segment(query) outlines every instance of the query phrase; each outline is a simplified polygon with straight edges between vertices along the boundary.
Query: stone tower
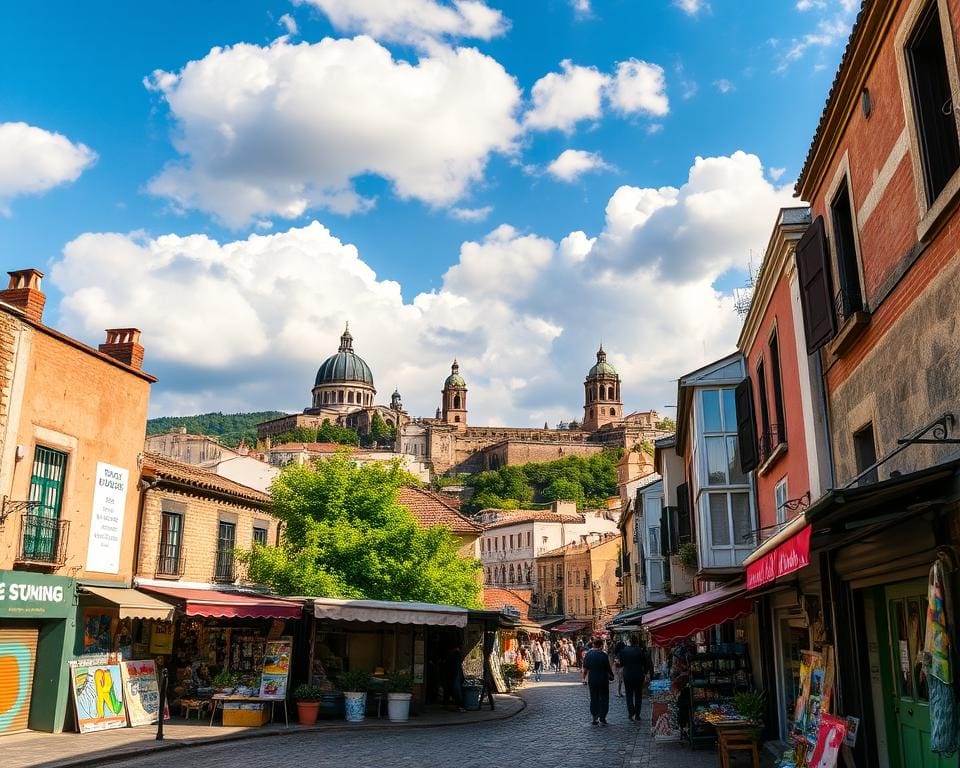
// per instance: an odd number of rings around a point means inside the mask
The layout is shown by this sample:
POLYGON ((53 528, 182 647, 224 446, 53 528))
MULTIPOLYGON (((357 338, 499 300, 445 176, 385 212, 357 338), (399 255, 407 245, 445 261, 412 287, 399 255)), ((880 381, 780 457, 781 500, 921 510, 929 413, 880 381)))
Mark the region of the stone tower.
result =
POLYGON ((620 420, 622 416, 622 406, 619 376, 613 366, 606 361, 606 353, 601 345, 597 353, 597 362, 589 371, 584 383, 585 391, 585 399, 583 425, 583 430, 593 432, 606 424, 620 420))
POLYGON ((451 369, 451 374, 446 378, 442 392, 442 420, 448 424, 455 424, 461 432, 467 428, 467 405, 466 401, 467 391, 465 382, 459 373, 459 363, 454 359, 451 369))

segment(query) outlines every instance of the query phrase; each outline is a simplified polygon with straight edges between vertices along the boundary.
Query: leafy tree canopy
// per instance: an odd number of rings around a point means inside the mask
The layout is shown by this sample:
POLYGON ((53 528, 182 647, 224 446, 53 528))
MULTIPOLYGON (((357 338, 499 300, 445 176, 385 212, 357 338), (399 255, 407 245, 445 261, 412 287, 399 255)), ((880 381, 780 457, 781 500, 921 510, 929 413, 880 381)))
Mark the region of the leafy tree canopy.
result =
POLYGON ((319 428, 307 427, 298 427, 276 435, 271 440, 273 445, 278 445, 290 442, 319 442, 336 443, 344 445, 355 446, 359 444, 358 434, 355 430, 331 424, 326 418, 319 428))
POLYGON ((474 496, 462 506, 465 513, 472 514, 486 508, 516 509, 534 503, 545 503, 557 500, 575 500, 579 506, 603 506, 606 499, 617 494, 617 463, 622 455, 620 450, 607 450, 589 457, 574 456, 548 462, 501 467, 497 470, 480 473, 466 479, 465 485, 473 488, 474 496))
POLYGON ((663 417, 661 420, 655 423, 655 428, 660 430, 669 431, 675 431, 676 427, 675 420, 669 417, 663 417))
POLYGON ((370 431, 366 434, 361 436, 361 445, 368 446, 375 444, 381 447, 392 446, 395 440, 396 434, 395 428, 388 425, 378 412, 374 412, 371 422, 371 426, 370 431))
POLYGON ((178 417, 158 417, 147 421, 147 435, 162 434, 183 427, 191 434, 200 434, 218 437, 223 445, 234 447, 243 439, 250 444, 256 443, 256 424, 287 415, 278 411, 266 411, 247 413, 225 414, 220 412, 178 417))
POLYGON ((272 485, 273 511, 284 523, 284 536, 280 547, 257 546, 239 556, 248 564, 250 579, 270 585, 282 594, 417 601, 479 607, 478 561, 458 555, 458 542, 448 529, 438 526, 423 530, 409 511, 397 502, 397 489, 412 480, 396 461, 390 464, 371 463, 359 468, 344 454, 308 467, 294 464, 286 466, 272 485))

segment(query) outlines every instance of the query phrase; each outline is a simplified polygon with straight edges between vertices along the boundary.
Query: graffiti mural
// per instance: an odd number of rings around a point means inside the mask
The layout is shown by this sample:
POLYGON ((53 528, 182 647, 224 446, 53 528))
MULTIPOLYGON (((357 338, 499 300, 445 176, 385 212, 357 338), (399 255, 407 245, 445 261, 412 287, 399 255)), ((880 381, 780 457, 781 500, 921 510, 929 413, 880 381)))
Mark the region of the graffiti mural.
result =
POLYGON ((71 681, 77 717, 77 725, 81 733, 125 727, 127 722, 123 693, 121 672, 119 664, 84 664, 74 661, 71 665, 71 681))
POLYGON ((14 688, 0 687, 0 734, 12 729, 14 721, 25 722, 26 710, 29 704, 29 691, 33 666, 33 650, 21 642, 0 642, 0 678, 17 680, 14 688))

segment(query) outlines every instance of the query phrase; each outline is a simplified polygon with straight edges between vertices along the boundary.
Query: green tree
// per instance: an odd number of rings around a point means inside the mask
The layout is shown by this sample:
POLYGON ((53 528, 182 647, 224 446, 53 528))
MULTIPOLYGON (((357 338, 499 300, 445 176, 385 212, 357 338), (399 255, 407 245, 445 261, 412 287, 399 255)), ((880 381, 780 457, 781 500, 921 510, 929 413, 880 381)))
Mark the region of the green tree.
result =
POLYGON ((655 428, 660 430, 669 431, 675 431, 676 427, 674 419, 669 417, 665 417, 659 421, 655 423, 655 428))
POLYGON ((279 547, 259 546, 239 555, 248 565, 249 578, 287 594, 433 602, 479 607, 478 561, 459 556, 458 543, 449 530, 440 526, 422 530, 411 513, 397 502, 397 489, 411 478, 396 461, 388 465, 373 463, 358 468, 344 453, 312 466, 287 465, 272 485, 273 512, 284 522, 284 539, 279 547))
POLYGON ((355 446, 359 444, 359 438, 355 430, 331 424, 327 418, 319 428, 309 427, 296 427, 273 436, 272 441, 273 446, 291 442, 317 442, 336 443, 344 445, 355 446))
POLYGON ((379 413, 375 412, 371 421, 371 427, 369 433, 361 437, 361 443, 367 446, 375 444, 381 447, 391 446, 395 439, 395 429, 386 423, 379 413))

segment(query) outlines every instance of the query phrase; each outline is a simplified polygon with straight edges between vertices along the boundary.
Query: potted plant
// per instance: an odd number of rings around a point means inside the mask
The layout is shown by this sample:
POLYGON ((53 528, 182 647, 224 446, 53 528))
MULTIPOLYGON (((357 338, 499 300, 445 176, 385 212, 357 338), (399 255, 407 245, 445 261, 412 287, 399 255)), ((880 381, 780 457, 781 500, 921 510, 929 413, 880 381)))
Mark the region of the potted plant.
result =
POLYGON ((748 691, 737 693, 734 697, 733 705, 738 715, 750 723, 754 737, 759 739, 763 729, 764 719, 766 712, 766 693, 762 691, 748 691))
POLYGON ((312 725, 316 723, 323 691, 319 688, 305 683, 298 686, 293 692, 293 697, 297 704, 298 720, 303 725, 312 725))
POLYGON ((507 683, 507 687, 512 690, 513 687, 521 687, 523 675, 517 664, 508 662, 501 664, 502 673, 507 683))
POLYGON ((365 717, 367 691, 370 683, 370 672, 365 670, 357 669, 341 673, 338 678, 338 683, 344 694, 344 707, 346 720, 350 722, 362 722, 365 717))
POLYGON ((214 688, 219 694, 225 695, 229 695, 234 692, 237 680, 237 676, 225 668, 217 674, 211 681, 214 688))
POLYGON ((698 554, 696 544, 688 542, 679 547, 677 554, 681 564, 688 568, 695 570, 698 566, 698 554))
POLYGON ((406 722, 408 719, 413 690, 413 678, 409 673, 394 671, 387 676, 386 686, 388 705, 388 712, 389 720, 393 722, 406 722))

